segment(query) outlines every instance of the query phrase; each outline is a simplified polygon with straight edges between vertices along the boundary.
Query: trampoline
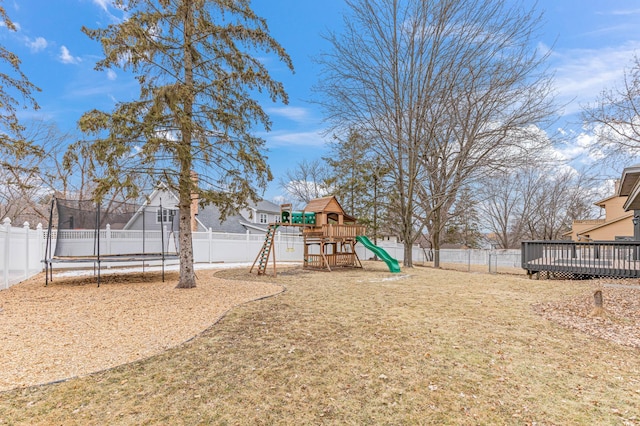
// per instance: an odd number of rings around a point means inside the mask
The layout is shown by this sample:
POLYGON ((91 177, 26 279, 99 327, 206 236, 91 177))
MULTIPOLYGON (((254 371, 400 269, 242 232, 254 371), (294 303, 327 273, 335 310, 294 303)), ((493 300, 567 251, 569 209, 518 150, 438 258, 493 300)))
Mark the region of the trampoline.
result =
POLYGON ((90 200, 69 200, 55 197, 51 205, 44 257, 45 269, 45 287, 53 279, 53 263, 89 263, 93 265, 99 287, 101 268, 105 263, 118 262, 142 262, 143 268, 147 261, 160 261, 162 266, 162 278, 164 282, 165 262, 171 259, 177 259, 179 252, 177 234, 178 209, 163 207, 161 200, 159 205, 138 204, 106 200, 100 203, 90 200))

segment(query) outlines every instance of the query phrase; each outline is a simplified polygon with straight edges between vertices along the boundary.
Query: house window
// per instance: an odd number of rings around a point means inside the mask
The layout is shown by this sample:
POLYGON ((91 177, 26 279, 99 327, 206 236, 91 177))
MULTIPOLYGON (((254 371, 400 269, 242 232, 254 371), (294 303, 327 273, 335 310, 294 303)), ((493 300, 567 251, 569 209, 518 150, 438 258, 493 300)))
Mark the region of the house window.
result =
POLYGON ((260 213, 259 216, 259 223, 263 224, 267 224, 268 222, 268 215, 263 213, 260 213))
POLYGON ((169 223, 173 222, 173 219, 175 215, 176 211, 171 209, 158 209, 157 212, 156 223, 169 223))

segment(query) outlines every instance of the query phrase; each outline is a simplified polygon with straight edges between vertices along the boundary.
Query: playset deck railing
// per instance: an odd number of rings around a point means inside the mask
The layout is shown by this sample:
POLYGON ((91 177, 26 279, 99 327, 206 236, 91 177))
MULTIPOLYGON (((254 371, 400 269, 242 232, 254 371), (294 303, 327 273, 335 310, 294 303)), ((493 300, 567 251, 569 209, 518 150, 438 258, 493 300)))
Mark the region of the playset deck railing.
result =
POLYGON ((349 238, 353 238, 367 234, 366 233, 366 226, 360 225, 347 225, 329 224, 325 224, 320 228, 313 228, 305 229, 304 233, 307 237, 330 238, 342 239, 349 238))

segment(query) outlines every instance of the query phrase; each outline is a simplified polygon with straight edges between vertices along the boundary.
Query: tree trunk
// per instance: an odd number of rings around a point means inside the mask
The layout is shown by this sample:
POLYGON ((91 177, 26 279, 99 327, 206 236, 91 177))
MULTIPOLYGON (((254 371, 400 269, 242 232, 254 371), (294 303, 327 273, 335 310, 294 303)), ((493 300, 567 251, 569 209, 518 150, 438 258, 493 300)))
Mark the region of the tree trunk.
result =
POLYGON ((406 267, 413 267, 412 260, 413 248, 413 244, 409 242, 405 241, 404 244, 404 260, 403 265, 406 267))
MULTIPOLYGON (((193 248, 191 222, 191 216, 193 185, 191 176, 192 160, 191 146, 193 117, 193 95, 186 97, 183 105, 185 118, 181 123, 181 146, 178 156, 180 163, 179 192, 179 206, 180 218, 179 223, 180 259, 180 275, 177 288, 196 288, 196 279, 193 264, 193 248)), ((184 29, 184 73, 184 85, 193 90, 193 57, 191 39, 194 32, 193 5, 190 0, 185 2, 184 29)))
POLYGON ((196 281, 195 272, 193 266, 193 249, 191 223, 191 191, 187 190, 185 197, 182 188, 180 192, 179 211, 179 245, 180 274, 177 288, 196 288, 196 281))
POLYGON ((440 209, 436 208, 433 212, 433 225, 431 233, 432 245, 434 252, 434 268, 440 268, 440 229, 441 225, 440 214, 440 209))
POLYGON ((602 291, 597 289, 594 293, 594 307, 589 316, 592 317, 602 317, 606 316, 606 313, 603 307, 603 300, 602 291))

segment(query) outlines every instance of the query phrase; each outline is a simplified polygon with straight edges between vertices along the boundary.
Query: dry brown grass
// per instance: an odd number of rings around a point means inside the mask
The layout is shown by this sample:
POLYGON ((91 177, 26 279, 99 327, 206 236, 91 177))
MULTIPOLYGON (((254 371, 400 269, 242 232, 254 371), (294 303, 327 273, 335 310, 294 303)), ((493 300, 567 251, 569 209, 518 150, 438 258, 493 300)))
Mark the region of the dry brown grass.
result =
MULTIPOLYGON (((532 307, 542 302, 552 303, 592 294, 592 283, 585 281, 537 281, 515 276, 488 275, 419 268, 397 275, 388 274, 383 264, 366 262, 364 270, 347 270, 331 273, 290 270, 266 280, 287 286, 286 293, 235 308, 217 324, 192 341, 148 359, 62 383, 0 393, 0 419, 6 424, 383 424, 640 424, 640 360, 638 350, 559 325, 537 314, 532 307)), ((218 276, 233 279, 258 279, 244 271, 221 271, 218 276)))

